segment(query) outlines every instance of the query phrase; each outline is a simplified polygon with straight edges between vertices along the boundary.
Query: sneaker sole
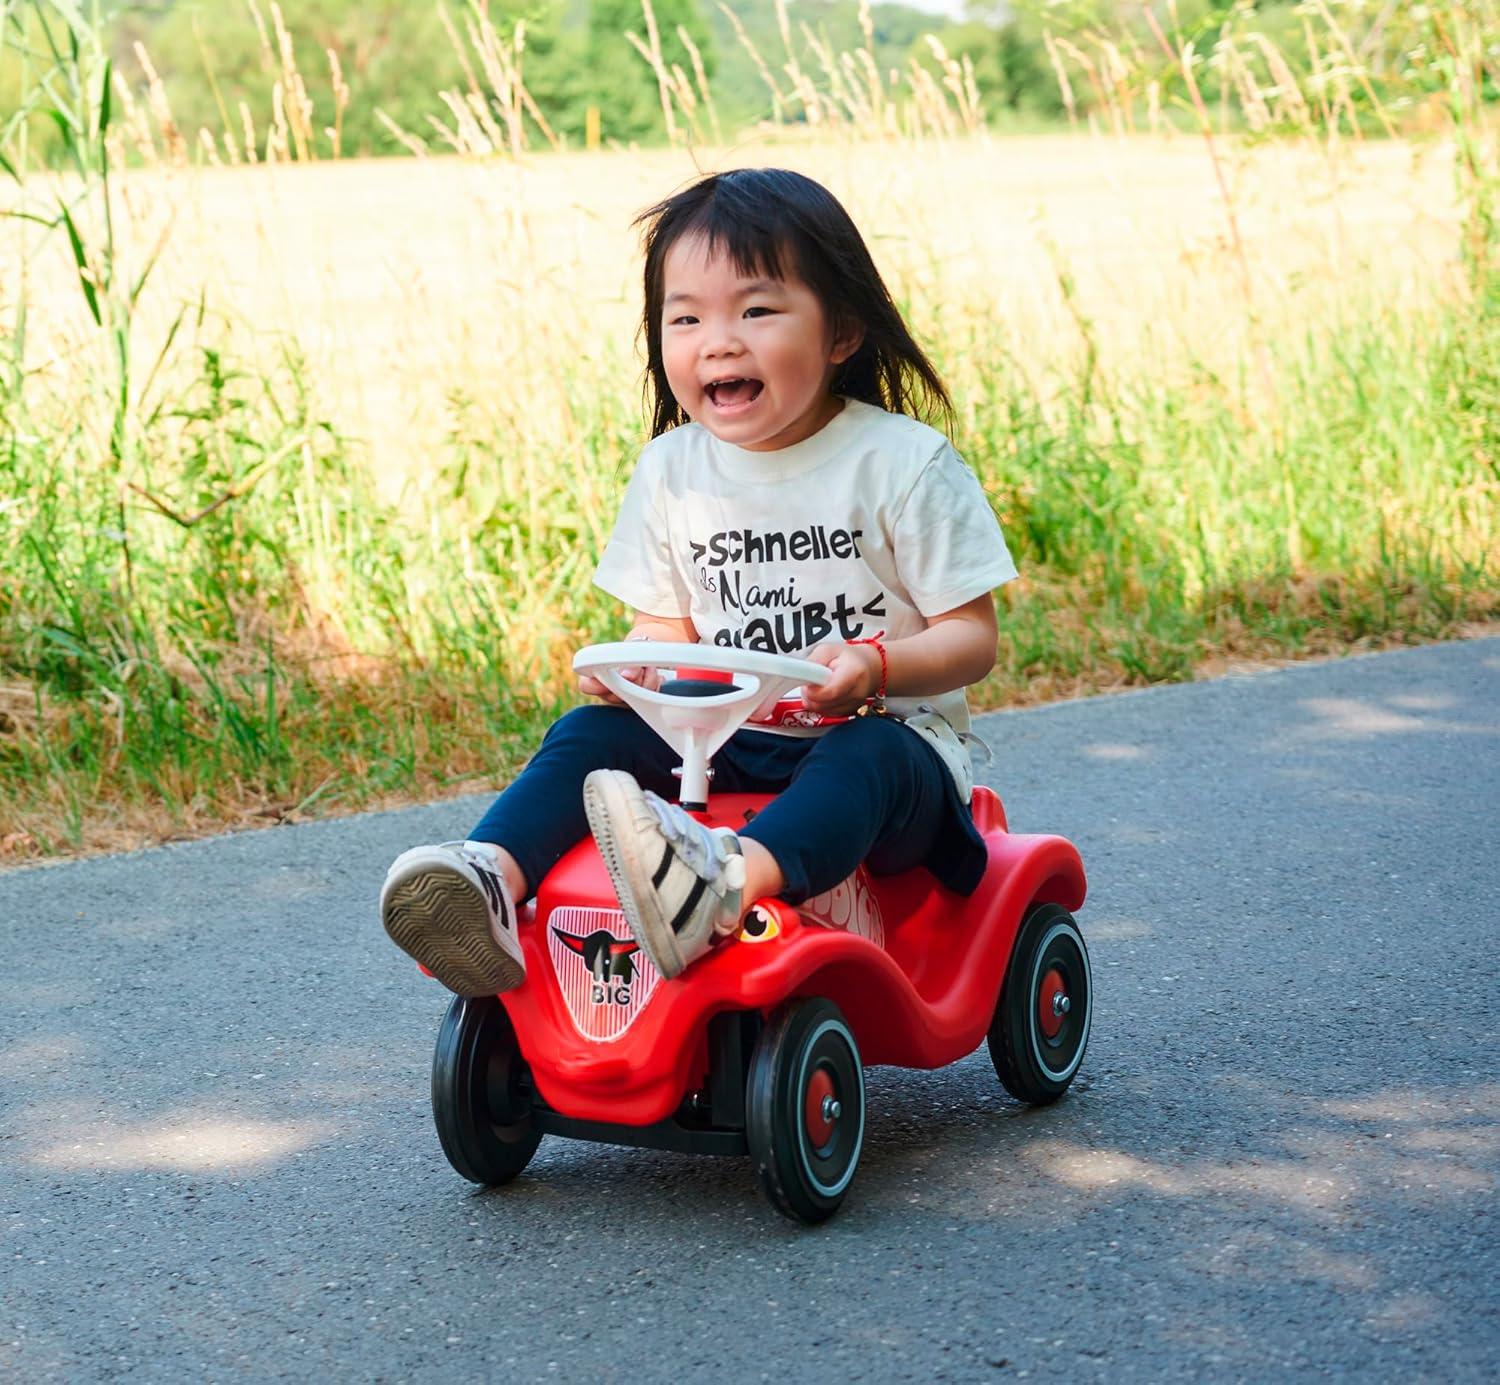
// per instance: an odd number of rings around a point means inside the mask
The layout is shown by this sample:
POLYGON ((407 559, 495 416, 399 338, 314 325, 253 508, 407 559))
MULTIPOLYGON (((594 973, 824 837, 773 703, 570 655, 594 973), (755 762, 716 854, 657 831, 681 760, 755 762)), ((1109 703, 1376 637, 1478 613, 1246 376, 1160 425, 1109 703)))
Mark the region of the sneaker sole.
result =
MULTIPOLYGON (((583 793, 585 812, 594 838, 631 931, 664 979, 673 979, 685 969, 683 955, 668 921, 658 915, 644 917, 636 902, 635 891, 630 882, 631 868, 609 828, 614 810, 626 821, 638 815, 631 795, 609 771, 597 776, 591 774, 585 782, 583 793)), ((638 806, 644 814, 651 815, 642 797, 638 806)), ((646 870, 641 877, 649 882, 651 872, 646 870)))
POLYGON ((422 866, 408 876, 388 882, 382 897, 382 922, 390 938, 454 993, 470 998, 492 995, 517 987, 525 977, 524 963, 505 952, 492 938, 486 906, 475 885, 457 871, 422 866))

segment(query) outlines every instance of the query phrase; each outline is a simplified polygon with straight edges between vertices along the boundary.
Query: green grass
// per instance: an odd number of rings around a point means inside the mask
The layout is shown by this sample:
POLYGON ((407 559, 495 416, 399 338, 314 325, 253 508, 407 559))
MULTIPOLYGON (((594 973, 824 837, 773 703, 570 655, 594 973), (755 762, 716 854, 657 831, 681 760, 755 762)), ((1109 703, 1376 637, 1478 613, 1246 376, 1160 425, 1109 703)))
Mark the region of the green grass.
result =
MULTIPOLYGON (((641 435, 624 371, 618 392, 573 391, 578 455, 561 467, 503 448, 466 401, 457 399, 444 461, 420 508, 384 509, 371 494, 356 444, 317 415, 303 362, 291 355, 273 376, 235 373, 221 349, 200 348, 198 382, 138 441, 128 472, 93 461, 85 432, 37 414, 26 397, 0 393, 0 682, 9 690, 0 722, 0 835, 15 853, 52 852, 336 810, 502 780, 571 695, 571 650, 618 630, 618 613, 588 580, 641 435)), ((964 409, 958 441, 994 499, 1025 577, 1003 592, 1000 665, 975 700, 987 704, 1187 678, 1211 658, 1282 656, 1442 636, 1500 613, 1491 549, 1500 507, 1500 331, 1491 315, 1456 307, 1402 319, 1375 311, 1272 346, 1277 408, 1251 409, 1245 389, 1202 374, 1052 377, 1033 390, 992 351, 936 349, 964 409)))
MULTIPOLYGON (((137 360, 134 312, 152 263, 127 265, 114 240, 110 68, 97 25, 53 4, 30 7, 55 17, 25 109, 0 128, 1 173, 68 252, 91 323, 61 371, 37 368, 26 334, 41 305, 0 283, 0 859, 113 846, 375 804, 502 781, 572 695, 571 653, 620 630, 620 613, 589 582, 644 430, 625 342, 580 356, 554 343, 563 392, 546 428, 516 430, 506 419, 531 401, 452 394, 446 436, 421 440, 431 465, 396 505, 380 500, 361 446, 320 403, 320 369, 289 343, 270 367, 249 326, 216 320, 202 295, 185 301, 156 360, 137 360), (26 116, 50 119, 73 172, 71 183, 24 184, 26 116)), ((1185 678, 1228 658, 1289 657, 1446 636, 1500 616, 1494 537, 1500 530, 1500 312, 1496 312, 1494 134, 1462 74, 1466 60, 1449 62, 1467 292, 1400 314, 1382 305, 1378 275, 1342 280, 1338 314, 1310 308, 1298 333, 1258 339, 1231 371, 1181 357, 1193 323, 1170 323, 1130 352, 1104 351, 1075 306, 1079 353, 1021 369, 988 308, 934 281, 913 320, 941 324, 929 346, 960 407, 956 440, 991 494, 1024 576, 1002 591, 999 666, 973 698, 981 706, 1185 678)), ((1481 31, 1452 5, 1471 57, 1481 31)))

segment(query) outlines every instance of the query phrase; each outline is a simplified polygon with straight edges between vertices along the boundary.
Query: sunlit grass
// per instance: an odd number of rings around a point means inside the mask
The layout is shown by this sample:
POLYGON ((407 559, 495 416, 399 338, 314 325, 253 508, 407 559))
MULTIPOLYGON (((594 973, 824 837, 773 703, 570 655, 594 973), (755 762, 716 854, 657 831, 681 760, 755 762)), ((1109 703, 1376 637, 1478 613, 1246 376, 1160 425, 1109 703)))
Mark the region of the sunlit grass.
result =
POLYGON ((1459 250, 1465 216, 1448 145, 1291 143, 1224 152, 1238 238, 1202 147, 1181 136, 807 138, 784 130, 733 148, 131 172, 100 188, 89 171, 32 177, 0 194, 11 209, 71 208, 86 255, 32 221, 0 220, 0 856, 128 844, 498 783, 570 696, 572 650, 619 630, 619 613, 589 582, 643 432, 634 332, 638 272, 629 216, 707 164, 782 163, 821 177, 845 200, 958 401, 956 440, 994 501, 1024 573, 1003 595, 1000 666, 975 697, 984 706, 1183 678, 1238 658, 1284 657, 1443 636, 1500 614, 1492 554, 1500 493, 1500 332, 1459 250))

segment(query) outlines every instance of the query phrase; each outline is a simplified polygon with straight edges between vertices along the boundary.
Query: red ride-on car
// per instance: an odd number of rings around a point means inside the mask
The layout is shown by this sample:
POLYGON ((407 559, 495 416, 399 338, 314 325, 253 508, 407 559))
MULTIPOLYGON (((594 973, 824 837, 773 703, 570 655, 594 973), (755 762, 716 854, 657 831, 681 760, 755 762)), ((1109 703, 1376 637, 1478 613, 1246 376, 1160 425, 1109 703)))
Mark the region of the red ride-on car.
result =
MULTIPOLYGON (((432 1071, 433 1111, 444 1152, 458 1173, 480 1185, 504 1184, 523 1171, 544 1134, 697 1153, 751 1156, 765 1194, 779 1211, 802 1222, 820 1222, 839 1208, 857 1168, 864 1133, 866 1064, 934 1068, 959 1060, 984 1040, 1005 1090, 1028 1104, 1049 1104, 1067 1091, 1083 1057, 1090 1027, 1091 979, 1087 949, 1072 915, 1085 898, 1085 877, 1077 850, 1062 837, 1011 834, 998 796, 981 786, 973 797, 973 816, 988 844, 989 865, 980 888, 967 899, 945 890, 924 870, 875 879, 862 870, 833 890, 795 908, 775 899, 759 902, 737 935, 673 980, 664 980, 633 940, 593 840, 580 841, 547 876, 521 922, 528 976, 520 987, 499 997, 454 999, 440 1027, 432 1071)), ((802 685, 825 682, 828 670, 802 659, 724 648, 633 641, 584 649, 573 666, 602 680, 665 737, 683 759, 681 800, 713 825, 742 825, 768 795, 708 795, 708 759, 757 707, 802 685), (624 680, 620 670, 645 665, 679 672, 652 690, 624 680)))

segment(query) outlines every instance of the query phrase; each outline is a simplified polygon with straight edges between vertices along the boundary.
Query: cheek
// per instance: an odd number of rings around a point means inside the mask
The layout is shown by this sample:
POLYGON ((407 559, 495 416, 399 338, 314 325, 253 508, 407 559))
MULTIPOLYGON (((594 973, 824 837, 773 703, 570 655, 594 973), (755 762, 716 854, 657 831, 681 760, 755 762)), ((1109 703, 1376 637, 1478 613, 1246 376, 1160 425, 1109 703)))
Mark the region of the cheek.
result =
POLYGON ((767 374, 773 374, 782 392, 790 394, 800 399, 803 395, 814 395, 819 390, 827 360, 820 356, 815 347, 809 350, 803 342, 791 343, 781 343, 779 349, 769 354, 765 361, 767 374))
POLYGON ((826 356, 820 354, 817 339, 799 334, 795 336, 781 337, 768 343, 762 358, 769 367, 800 382, 812 378, 815 382, 826 362, 826 356))
POLYGON ((691 351, 685 351, 680 343, 675 344, 664 340, 662 350, 662 364, 670 387, 679 400, 685 392, 689 392, 694 379, 694 359, 691 351))

